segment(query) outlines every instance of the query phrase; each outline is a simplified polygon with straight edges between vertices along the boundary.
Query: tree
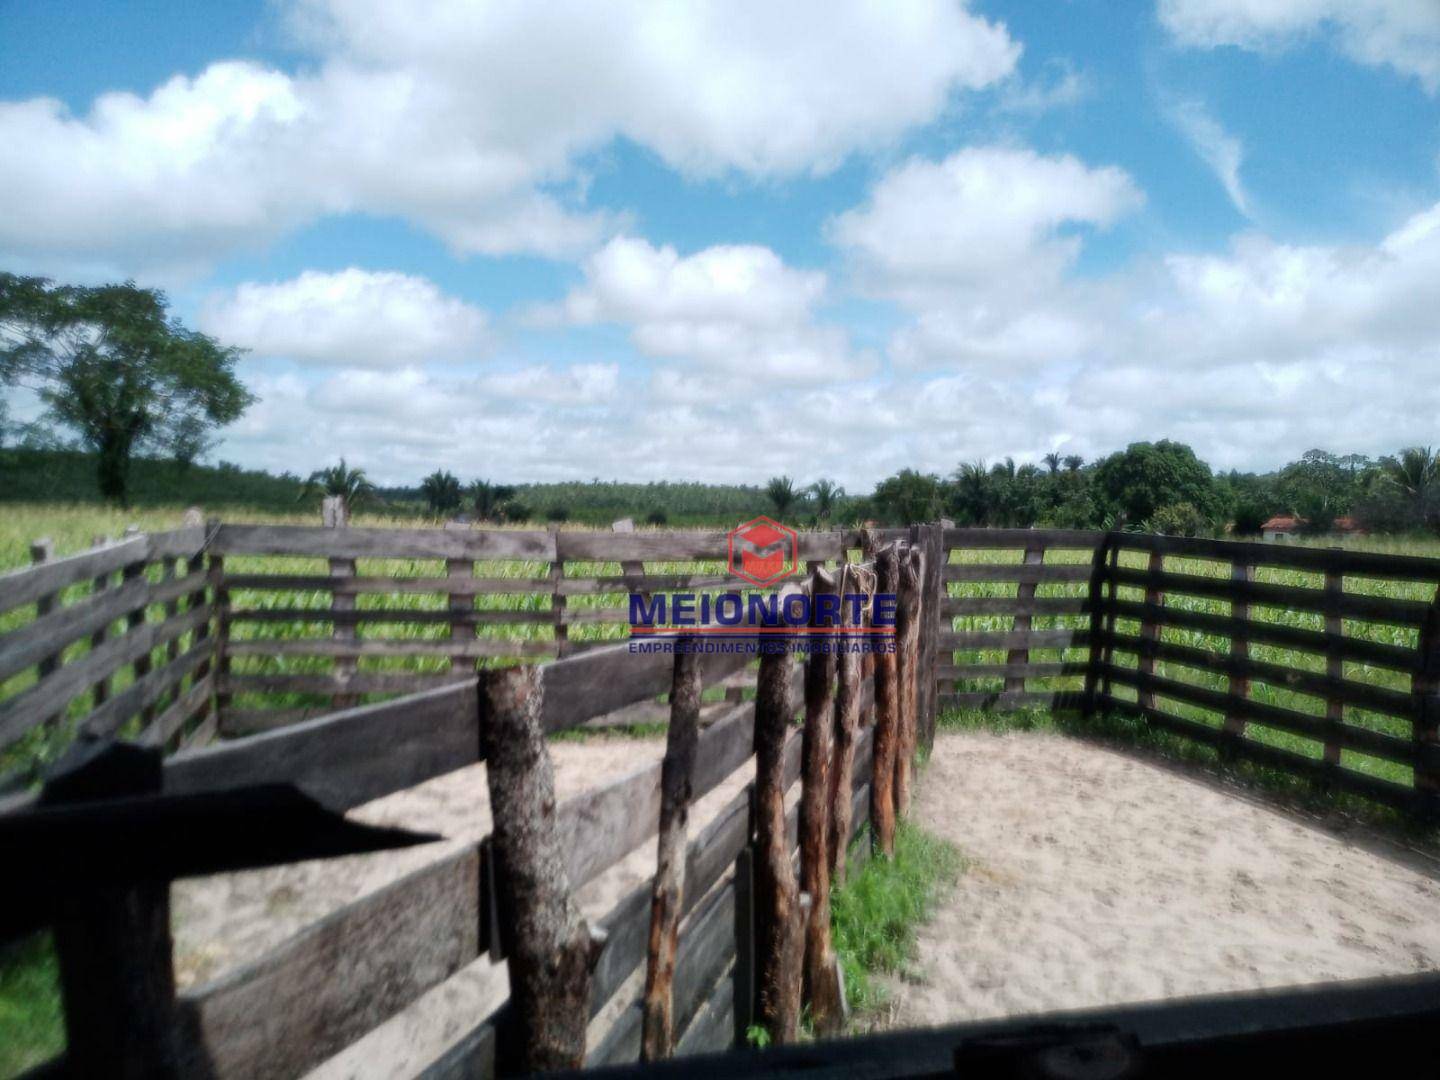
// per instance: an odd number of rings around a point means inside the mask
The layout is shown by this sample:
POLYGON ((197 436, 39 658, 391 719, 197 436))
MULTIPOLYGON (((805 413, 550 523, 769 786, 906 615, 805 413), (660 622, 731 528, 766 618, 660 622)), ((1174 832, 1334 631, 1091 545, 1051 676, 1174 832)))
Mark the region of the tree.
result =
POLYGON ((832 515, 840 499, 844 497, 844 489, 832 480, 822 478, 811 485, 809 491, 814 501, 817 519, 822 523, 828 522, 832 515))
POLYGON ((1073 473, 1078 473, 1084 464, 1084 456, 1071 454, 1064 457, 1063 462, 1067 471, 1073 473))
POLYGON ((994 506, 994 499, 989 472, 984 460, 961 464, 953 475, 953 485, 951 497, 951 508, 957 520, 963 524, 972 525, 984 525, 989 524, 994 506))
POLYGON ((49 279, 0 273, 0 382, 32 389, 47 408, 47 420, 74 430, 97 457, 97 481, 103 497, 127 506, 130 459, 139 451, 157 450, 194 456, 205 446, 205 432, 238 419, 254 399, 233 372, 241 350, 227 347, 167 316, 168 301, 161 291, 140 288, 131 282, 93 287, 55 285, 49 279))
POLYGON ((477 479, 470 484, 467 491, 477 518, 482 521, 489 521, 501 516, 501 507, 516 495, 514 487, 477 479))
POLYGON ((338 465, 318 470, 309 475, 301 495, 301 499, 315 495, 343 497, 348 509, 352 511, 374 495, 375 490, 362 469, 348 467, 344 458, 340 458, 338 465))
POLYGON ((1131 524, 1150 520, 1161 507, 1187 503, 1206 520, 1213 521, 1223 514, 1223 502, 1208 465, 1198 459, 1190 447, 1170 440, 1134 443, 1124 451, 1109 455, 1094 467, 1095 492, 1103 515, 1113 517, 1123 513, 1131 524))
POLYGON ((446 470, 437 470, 422 480, 420 489, 431 509, 437 516, 447 514, 460 508, 462 495, 460 481, 446 470))
POLYGON ((871 498, 878 515, 889 524, 900 525, 930 521, 939 517, 943 502, 941 482, 937 476, 906 469, 880 482, 871 498))
POLYGON ((774 508, 777 518, 783 518, 799 497, 800 493, 790 476, 779 476, 769 479, 766 488, 766 493, 774 508))
POLYGON ((1044 455, 1042 460, 1049 473, 1052 477, 1058 474, 1062 460, 1061 455, 1057 452, 1052 451, 1044 455))

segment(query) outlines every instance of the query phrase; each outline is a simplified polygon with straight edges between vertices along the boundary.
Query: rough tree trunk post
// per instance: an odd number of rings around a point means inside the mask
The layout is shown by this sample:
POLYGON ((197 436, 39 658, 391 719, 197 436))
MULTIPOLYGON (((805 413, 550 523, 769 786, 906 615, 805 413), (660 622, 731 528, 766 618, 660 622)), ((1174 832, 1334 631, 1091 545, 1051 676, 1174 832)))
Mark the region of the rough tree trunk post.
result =
MULTIPOLYGON (((838 1034, 845 1018, 837 958, 830 939, 830 864, 831 768, 834 749, 834 682, 836 663, 831 636, 817 636, 805 664, 805 719, 802 748, 802 790, 800 812, 801 887, 812 899, 806 927, 805 975, 815 1033, 823 1037, 838 1034)), ((840 619, 821 613, 822 598, 839 599, 834 576, 819 566, 812 571, 812 627, 838 627, 840 619)))
MULTIPOLYGON (((679 920, 682 908, 689 808, 691 803, 702 690, 700 653, 684 648, 675 655, 666 750, 662 768, 657 864, 653 887, 643 1014, 642 1061, 657 1061, 673 1056, 675 1041, 672 1007, 679 920)), ((685 639, 680 645, 695 645, 699 639, 685 639)))
POLYGON ((755 863, 755 909, 757 940, 758 1019, 776 1045, 795 1041, 800 1016, 804 935, 800 897, 790 854, 785 820, 784 747, 793 710, 789 692, 791 656, 782 646, 780 651, 763 654, 757 678, 755 725, 756 776, 755 787, 756 858, 755 863))
POLYGON ((563 844, 557 831, 554 774, 541 727, 542 690, 538 666, 524 666, 485 672, 481 680, 485 749, 497 871, 496 889, 504 926, 507 930, 511 1000, 514 1008, 513 1047, 505 1047, 501 1056, 521 1072, 580 1068, 584 1060, 592 967, 595 956, 590 932, 570 894, 563 844))
MULTIPOLYGON (((890 642, 875 658, 874 681, 875 710, 871 791, 871 823, 874 843, 884 855, 893 855, 895 824, 894 780, 898 715, 900 705, 897 657, 887 646, 898 642, 890 642)), ((898 589, 900 550, 893 544, 879 550, 876 555, 877 594, 895 594, 898 589)))
POLYGON ((903 817, 908 813, 918 732, 919 634, 923 618, 921 587, 924 571, 924 559, 921 551, 911 546, 900 559, 897 595, 897 636, 899 703, 896 727, 896 745, 894 767, 894 803, 897 817, 903 817))
MULTIPOLYGON (((837 684, 835 708, 835 741, 829 789, 830 821, 828 861, 833 883, 844 882, 848 839, 852 828, 854 746, 858 737, 862 673, 862 653, 849 651, 863 640, 846 638, 837 662, 837 684)), ((840 592, 842 599, 842 626, 863 628, 868 621, 867 612, 862 610, 858 618, 846 599, 850 595, 867 594, 871 591, 858 567, 847 563, 840 568, 840 592)))

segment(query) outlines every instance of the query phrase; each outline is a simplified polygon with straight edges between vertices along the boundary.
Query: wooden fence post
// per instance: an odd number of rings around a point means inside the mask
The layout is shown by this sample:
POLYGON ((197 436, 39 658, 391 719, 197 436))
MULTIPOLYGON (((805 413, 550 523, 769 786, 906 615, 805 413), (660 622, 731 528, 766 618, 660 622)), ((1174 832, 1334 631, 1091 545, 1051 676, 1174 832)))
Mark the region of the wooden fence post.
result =
MULTIPOLYGON (((197 590, 188 595, 187 606, 192 609, 209 605, 215 622, 211 656, 198 665, 194 679, 198 681, 213 671, 217 690, 199 711, 200 721, 196 726, 197 730, 209 726, 212 731, 218 730, 222 701, 218 692, 225 649, 228 638, 228 624, 222 608, 219 584, 223 577, 223 557, 208 555, 203 548, 193 556, 187 568, 192 572, 206 571, 206 577, 197 590), (207 587, 212 591, 207 600, 207 587)), ((199 625, 194 632, 194 640, 197 644, 212 637, 211 622, 207 620, 199 625)), ((220 529, 220 519, 208 519, 205 523, 207 546, 220 529)), ((228 695, 222 700, 228 705, 228 695)))
MULTIPOLYGON (((1326 713, 1327 731, 1323 754, 1324 763, 1337 768, 1341 762, 1341 740, 1344 723, 1344 702, 1331 694, 1326 699, 1326 713)), ((1337 645, 1344 632, 1343 618, 1337 610, 1326 610, 1324 624, 1326 634, 1331 637, 1326 649, 1326 673, 1328 678, 1335 680, 1344 679, 1344 662, 1337 645)), ((1342 601, 1344 590, 1344 575, 1330 568, 1325 575, 1324 589, 1327 602, 1337 609, 1342 601)), ((1343 551, 1338 547, 1331 547, 1331 551, 1343 551)))
POLYGON ((796 1036, 800 1017, 804 936, 803 910, 789 849, 784 801, 784 749, 793 711, 789 694, 791 658, 787 648, 781 644, 775 651, 762 654, 756 687, 755 736, 756 773, 755 788, 756 862, 755 870, 758 1018, 776 1044, 792 1042, 796 1036))
POLYGON ((661 802, 658 831, 657 867, 653 885, 645 987, 643 1005, 642 1061, 660 1061, 673 1055, 675 1044, 672 1005, 679 921, 683 903, 686 843, 700 716, 702 685, 701 654, 694 648, 701 642, 697 637, 678 640, 670 696, 670 719, 661 777, 661 802))
MULTIPOLYGON (((476 627, 470 619, 475 611, 476 601, 474 594, 468 593, 449 593, 447 599, 450 611, 457 614, 450 625, 450 636, 453 641, 468 641, 476 638, 476 627)), ((462 580, 474 577, 474 561, 470 559, 446 559, 446 577, 453 580, 462 580)), ((450 659, 450 672, 454 675, 474 675, 477 661, 472 657, 452 655, 450 659)))
POLYGON ((508 954, 514 1026, 505 1033, 514 1038, 505 1055, 520 1072, 580 1068, 584 1061, 592 966, 598 955, 588 927, 570 893, 564 847, 556 826, 554 773, 541 724, 543 690, 538 666, 526 665, 484 672, 481 678, 482 727, 497 868, 496 891, 504 922, 509 930, 508 954))
MULTIPOLYGON (((122 585, 145 579, 147 572, 147 565, 143 560, 126 565, 122 571, 122 585)), ((146 607, 142 604, 127 614, 125 621, 127 634, 135 633, 142 628, 146 620, 146 607)), ((153 667, 152 654, 148 651, 134 659, 132 666, 133 678, 137 681, 149 674, 153 667)), ((149 707, 142 711, 142 726, 148 725, 155 715, 154 707, 149 707)), ((125 530, 125 536, 129 538, 138 535, 138 530, 132 526, 125 530)))
MULTIPOLYGON (((324 526, 337 529, 348 527, 348 510, 343 496, 325 499, 323 506, 324 526)), ((354 656, 337 656, 334 661, 333 672, 337 683, 346 684, 357 674, 358 658, 354 656)), ((356 576, 357 560, 345 558, 330 558, 328 562, 330 577, 340 579, 356 576)), ((356 595, 332 591, 331 613, 350 612, 356 610, 356 595)), ((333 638, 338 641, 355 641, 358 635, 358 628, 355 624, 336 621, 332 628, 333 638)), ((358 694, 342 692, 332 695, 331 707, 336 710, 352 707, 360 702, 358 694)))
MULTIPOLYGON (((30 545, 30 554, 32 565, 38 566, 54 558, 54 544, 50 538, 40 538, 30 545)), ((52 613, 57 607, 60 596, 59 591, 39 597, 36 601, 36 613, 37 619, 52 613)), ((55 653, 40 660, 38 667, 38 678, 42 680, 54 672, 60 664, 61 654, 55 653)), ((49 725, 60 719, 60 713, 43 720, 43 725, 49 725)))
MULTIPOLYGON (((834 720, 835 736, 829 790, 830 816, 828 844, 828 863, 833 882, 842 883, 845 878, 847 847, 852 828, 854 748, 859 732, 862 671, 862 654, 856 650, 869 638, 843 638, 837 665, 837 683, 834 720)), ((873 592, 873 586, 864 580, 858 567, 847 562, 840 567, 839 592, 842 598, 841 625, 862 630, 868 620, 868 600, 865 612, 856 613, 847 598, 853 595, 867 595, 873 592)))
MULTIPOLYGON (((92 708, 97 708, 110 698, 111 677, 107 675, 96 681, 92 690, 92 708)), ((91 649, 101 648, 112 635, 111 625, 107 624, 94 632, 90 638, 91 649)), ((110 588, 112 574, 107 573, 97 576, 93 581, 93 592, 98 594, 110 588)), ((109 538, 103 535, 94 535, 92 539, 92 547, 101 547, 110 543, 109 538)))
POLYGON ((942 611, 947 591, 942 570, 947 559, 943 523, 923 526, 924 575, 921 591, 923 608, 921 641, 918 731, 918 744, 928 751, 933 745, 936 730, 938 689, 937 680, 938 648, 942 611))
MULTIPOLYGON (((1033 600, 1036 592, 1036 584, 1032 581, 1022 581, 1017 587, 1017 605, 1021 612, 1013 619, 1012 630, 1017 634, 1028 633, 1032 626, 1032 615, 1024 610, 1026 601, 1033 600)), ((1043 564, 1045 547, 1031 540, 1024 549, 1023 566, 1038 566, 1043 564)), ((1026 689, 1026 677, 1022 674, 1017 676, 1007 676, 1004 683, 1004 694, 1023 694, 1026 689)), ((1030 655, 1028 647, 1009 650, 1006 659, 1006 667, 1028 664, 1030 655)))
MULTIPOLYGON (((1226 738, 1221 744, 1222 755, 1229 753, 1234 741, 1243 737, 1246 723, 1245 717, 1234 712, 1227 712, 1223 719, 1222 730, 1226 738)), ((1251 690, 1251 681, 1248 676, 1234 671, 1228 678, 1227 690, 1230 696, 1245 699, 1249 697, 1251 690)), ((1250 651, 1248 639, 1242 631, 1231 634, 1230 653, 1232 660, 1241 663, 1249 659, 1250 651)), ((1232 584, 1242 589, 1253 580, 1254 572, 1253 564, 1232 561, 1231 576, 1232 584)), ((1232 619, 1248 621, 1250 616, 1250 605, 1247 599, 1231 601, 1231 615, 1232 619)))
MULTIPOLYGON (((897 654, 899 644, 898 633, 875 658, 874 682, 875 712, 871 790, 871 821, 874 843, 884 855, 894 855, 895 811, 894 782, 900 702, 897 654)), ((897 594, 900 574, 900 551, 893 543, 876 552, 877 594, 897 594)))
POLYGON ((1416 713, 1414 732, 1417 754, 1414 772, 1414 784, 1420 801, 1419 815, 1423 821, 1433 825, 1440 817, 1440 589, 1438 587, 1419 637, 1419 669, 1412 678, 1412 693, 1415 699, 1416 713))
POLYGON ((756 906, 754 864, 754 850, 748 843, 740 852, 735 861, 734 884, 736 893, 735 916, 735 933, 736 953, 733 977, 734 1044, 744 1047, 747 1034, 756 1017, 757 995, 756 970, 756 906))
MULTIPOLYGON (((817 634, 805 663, 805 719, 802 748, 802 787, 799 828, 801 859, 801 888, 812 898, 806 929, 805 982, 808 987, 812 1019, 817 1036, 838 1035, 844 1020, 844 1005, 838 970, 838 959, 832 947, 830 933, 830 863, 831 769, 834 750, 836 654, 830 648, 836 639, 817 634)), ((816 612, 823 597, 839 599, 835 578, 819 566, 812 571, 812 613, 816 612)), ((836 627, 840 620, 816 615, 810 620, 813 627, 836 627)))
MULTIPOLYGON (((169 890, 168 880, 101 885, 65 896, 53 924, 66 1026, 65 1075, 79 1077, 166 1078, 179 1076, 169 890)), ((65 777, 66 761, 60 762, 61 780, 41 792, 41 804, 64 805, 79 799, 115 798, 159 792, 161 781, 158 752, 151 768, 89 768, 102 743, 72 748, 69 760, 80 763, 65 777)), ((120 750, 131 760, 144 761, 142 750, 120 750)))
POLYGON ((562 582, 565 576, 565 556, 562 550, 561 538, 562 534, 559 523, 552 523, 548 528, 555 550, 555 560, 550 564, 549 575, 551 586, 551 604, 553 633, 557 657, 566 657, 570 652, 568 641, 568 625, 565 621, 567 599, 562 590, 562 582))
POLYGON ((1120 552, 1119 534, 1113 536, 1108 559, 1106 596, 1107 598, 1100 665, 1100 696, 1107 701, 1112 697, 1112 674, 1114 662, 1114 649, 1115 627, 1117 618, 1118 588, 1117 574, 1120 552))
MULTIPOLYGON (((1148 615, 1142 622, 1140 633, 1142 648, 1137 667, 1142 675, 1154 675, 1156 663, 1155 652, 1146 650, 1146 646, 1152 647, 1160 641, 1160 624, 1155 616, 1148 615)), ((1146 587, 1145 604, 1156 609, 1164 603, 1164 593, 1152 582, 1146 587)), ((1164 555, 1157 551, 1151 551, 1146 568, 1152 578, 1161 573, 1164 567, 1164 555)), ((1155 705, 1154 690, 1142 689, 1137 694, 1137 702, 1142 709, 1153 709, 1155 705)))
POLYGON ((910 547, 900 558, 897 597, 897 632, 899 707, 897 711, 894 796, 896 818, 902 818, 908 813, 917 745, 919 666, 919 636, 924 617, 921 584, 924 574, 924 555, 918 548, 910 547))
POLYGON ((1083 695, 1082 716, 1087 721, 1092 719, 1098 707, 1102 675, 1106 667, 1105 640, 1105 617, 1109 609, 1104 596, 1108 577, 1113 583, 1113 575, 1108 574, 1107 569, 1111 549, 1115 541, 1112 533, 1106 533, 1092 556, 1092 566, 1088 592, 1090 619, 1088 639, 1088 655, 1083 695))

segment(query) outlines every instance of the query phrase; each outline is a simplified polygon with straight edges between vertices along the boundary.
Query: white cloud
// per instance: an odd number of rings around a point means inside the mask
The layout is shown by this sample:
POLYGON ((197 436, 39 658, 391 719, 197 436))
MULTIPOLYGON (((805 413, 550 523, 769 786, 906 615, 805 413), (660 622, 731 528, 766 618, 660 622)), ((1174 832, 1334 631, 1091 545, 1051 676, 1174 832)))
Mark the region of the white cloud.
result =
POLYGON ((1341 51, 1356 62, 1376 66, 1388 66, 1405 75, 1415 77, 1431 95, 1440 90, 1440 5, 1430 0, 1158 0, 1159 20, 1180 44, 1204 48, 1228 45, 1257 50, 1277 50, 1324 31, 1332 32, 1341 51))
POLYGON ((12 148, 0 173, 0 249, 14 259, 109 260, 121 268, 192 263, 265 241, 323 215, 356 212, 404 217, 433 232, 458 252, 529 252, 561 258, 591 249, 625 221, 587 208, 572 194, 580 160, 619 137, 631 139, 686 173, 759 177, 826 172, 852 152, 880 146, 939 115, 956 93, 993 84, 1010 73, 1020 50, 1001 26, 973 15, 960 3, 933 0, 896 10, 868 3, 776 5, 758 3, 499 5, 301 0, 291 10, 319 64, 297 75, 238 60, 213 64, 193 78, 179 74, 148 95, 102 94, 82 116, 47 98, 0 104, 0 146, 12 148))
POLYGON ((308 363, 377 368, 399 367, 429 360, 453 360, 472 357, 485 346, 487 319, 483 311, 444 292, 428 279, 395 272, 373 272, 350 268, 333 274, 308 270, 292 280, 270 284, 246 283, 226 292, 211 295, 202 305, 198 322, 201 329, 226 343, 245 347, 261 357, 279 357, 308 363))
POLYGON ((1240 169, 1244 159, 1244 149, 1239 139, 1229 134, 1198 100, 1171 101, 1165 108, 1165 115, 1180 131, 1192 145, 1197 153, 1220 181, 1228 197, 1239 212, 1247 217, 1252 216, 1251 202, 1240 177, 1240 169))
POLYGON ((672 246, 656 248, 643 239, 622 237, 614 239, 584 263, 585 283, 566 298, 560 310, 565 319, 575 324, 618 323, 629 326, 633 343, 644 356, 695 362, 710 369, 772 382, 856 377, 870 367, 867 359, 853 355, 844 329, 816 321, 815 310, 827 291, 825 274, 788 267, 770 248, 753 245, 714 246, 683 258, 672 246))
POLYGON ((1049 76, 1028 81, 1014 74, 1003 84, 996 106, 1003 112, 1026 115, 1036 115, 1055 109, 1073 106, 1090 96, 1094 89, 1092 79, 1065 60, 1052 60, 1045 65, 1045 71, 1049 76))

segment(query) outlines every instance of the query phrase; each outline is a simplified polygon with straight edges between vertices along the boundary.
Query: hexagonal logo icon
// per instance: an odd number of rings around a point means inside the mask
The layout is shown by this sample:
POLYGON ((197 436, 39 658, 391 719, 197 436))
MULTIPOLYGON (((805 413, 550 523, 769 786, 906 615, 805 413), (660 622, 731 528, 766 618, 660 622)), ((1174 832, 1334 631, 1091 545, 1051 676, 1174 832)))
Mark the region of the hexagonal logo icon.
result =
POLYGON ((729 572, 763 588, 797 572, 799 568, 798 532, 762 515, 729 531, 728 566, 729 572))

